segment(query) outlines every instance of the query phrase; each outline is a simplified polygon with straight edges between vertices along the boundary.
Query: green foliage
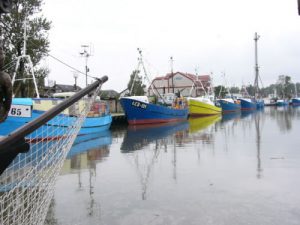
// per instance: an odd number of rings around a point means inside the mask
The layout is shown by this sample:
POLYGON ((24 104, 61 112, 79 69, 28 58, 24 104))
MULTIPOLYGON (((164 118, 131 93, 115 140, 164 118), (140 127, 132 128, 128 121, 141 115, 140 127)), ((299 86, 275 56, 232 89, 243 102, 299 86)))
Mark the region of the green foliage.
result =
MULTIPOLYGON (((51 24, 48 20, 41 15, 43 0, 13 0, 13 4, 12 13, 3 15, 0 21, 0 35, 3 37, 4 47, 6 54, 5 64, 4 68, 8 73, 12 75, 15 69, 16 58, 22 54, 24 40, 23 36, 24 32, 24 21, 27 20, 27 43, 26 54, 30 55, 34 68, 39 88, 41 91, 44 84, 44 79, 49 72, 49 70, 38 65, 45 55, 46 56, 49 51, 48 31, 50 30, 51 24)), ((32 94, 32 90, 29 90, 33 87, 32 80, 28 80, 24 82, 18 82, 14 88, 15 90, 16 96, 23 96, 28 94, 32 94)), ((17 78, 29 77, 25 62, 21 60, 19 69, 17 72, 17 78)))
POLYGON ((250 84, 250 86, 249 84, 246 88, 249 95, 250 96, 255 96, 255 87, 254 86, 250 84))
POLYGON ((239 93, 240 91, 241 90, 237 87, 230 87, 229 91, 230 89, 230 93, 235 94, 239 93))
POLYGON ((131 91, 130 95, 136 95, 140 96, 145 95, 145 91, 144 91, 146 86, 144 85, 142 81, 142 77, 140 76, 139 75, 140 71, 136 70, 134 70, 130 76, 130 79, 127 86, 128 90, 131 91))
POLYGON ((215 96, 219 97, 220 98, 224 98, 228 92, 224 86, 220 85, 215 87, 214 88, 214 92, 215 96))

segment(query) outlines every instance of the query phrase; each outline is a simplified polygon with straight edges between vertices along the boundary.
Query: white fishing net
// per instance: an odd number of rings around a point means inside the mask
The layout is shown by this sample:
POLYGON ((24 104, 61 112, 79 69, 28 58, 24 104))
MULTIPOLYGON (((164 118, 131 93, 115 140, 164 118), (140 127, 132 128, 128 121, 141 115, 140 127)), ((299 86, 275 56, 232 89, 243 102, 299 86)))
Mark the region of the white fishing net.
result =
POLYGON ((43 225, 51 199, 53 195, 55 182, 65 159, 79 131, 84 120, 87 115, 96 96, 100 90, 100 86, 94 93, 93 97, 83 99, 69 107, 63 114, 60 114, 38 129, 26 137, 26 141, 30 144, 30 150, 26 153, 20 153, 3 173, 0 177, 0 225, 43 225))

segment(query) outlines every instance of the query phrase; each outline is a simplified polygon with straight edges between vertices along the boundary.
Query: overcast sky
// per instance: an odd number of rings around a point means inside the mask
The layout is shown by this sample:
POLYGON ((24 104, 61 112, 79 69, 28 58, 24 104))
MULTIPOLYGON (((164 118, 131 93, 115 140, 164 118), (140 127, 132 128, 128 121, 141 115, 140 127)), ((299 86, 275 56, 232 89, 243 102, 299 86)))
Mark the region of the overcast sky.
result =
MULTIPOLYGON (((137 46, 143 50, 146 67, 149 72, 150 79, 170 72, 170 55, 174 58, 173 66, 175 71, 195 73, 196 67, 199 75, 213 72, 214 85, 223 84, 221 73, 225 72, 227 81, 231 85, 254 84, 254 33, 258 32, 260 36, 258 43, 258 58, 261 79, 264 86, 275 83, 279 75, 283 74, 291 76, 293 82, 300 82, 300 17, 297 10, 297 0, 150 0, 44 0, 43 13, 53 23, 49 34, 51 54, 56 57, 79 70, 84 71, 85 61, 79 54, 83 50, 81 45, 92 45, 92 56, 87 60, 91 75, 100 77, 107 74, 109 79, 102 89, 113 89, 120 92, 126 88, 131 72, 137 67, 137 46)), ((74 84, 73 70, 49 58, 45 62, 51 71, 49 78, 59 83, 74 84)), ((79 85, 83 87, 85 83, 85 77, 81 74, 78 79, 79 85)))

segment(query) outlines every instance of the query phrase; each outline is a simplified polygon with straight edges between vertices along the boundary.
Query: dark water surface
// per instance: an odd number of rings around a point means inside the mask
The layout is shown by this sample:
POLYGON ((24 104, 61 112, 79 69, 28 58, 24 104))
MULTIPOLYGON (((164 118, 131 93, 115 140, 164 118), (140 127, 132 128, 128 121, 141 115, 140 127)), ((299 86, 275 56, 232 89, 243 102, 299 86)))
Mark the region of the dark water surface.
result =
POLYGON ((300 225, 300 108, 286 108, 266 108, 260 112, 227 115, 223 117, 212 117, 192 119, 186 122, 156 126, 120 127, 87 140, 76 143, 64 166, 56 185, 55 194, 48 213, 46 224, 75 225, 87 224, 120 225, 209 225, 300 225))

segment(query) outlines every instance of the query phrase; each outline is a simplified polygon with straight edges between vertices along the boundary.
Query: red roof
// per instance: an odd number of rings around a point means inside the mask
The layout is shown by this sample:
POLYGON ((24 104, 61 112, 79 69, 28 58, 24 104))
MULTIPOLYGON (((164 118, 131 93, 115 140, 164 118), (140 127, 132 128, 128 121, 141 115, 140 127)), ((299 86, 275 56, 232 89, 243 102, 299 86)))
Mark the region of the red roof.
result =
MULTIPOLYGON (((168 73, 164 76, 160 76, 155 78, 153 81, 156 80, 166 80, 173 76, 177 75, 178 74, 179 74, 186 77, 195 82, 196 82, 197 78, 197 76, 193 74, 186 73, 180 72, 176 72, 172 73, 168 73)), ((203 82, 209 82, 211 80, 210 75, 198 75, 198 79, 199 79, 203 82)))

